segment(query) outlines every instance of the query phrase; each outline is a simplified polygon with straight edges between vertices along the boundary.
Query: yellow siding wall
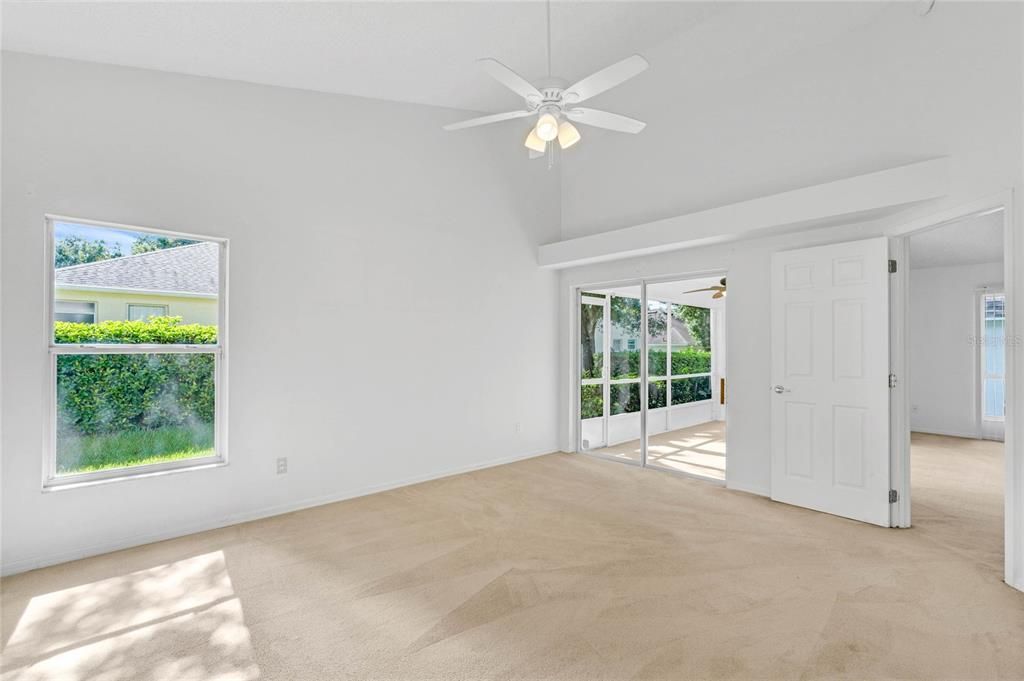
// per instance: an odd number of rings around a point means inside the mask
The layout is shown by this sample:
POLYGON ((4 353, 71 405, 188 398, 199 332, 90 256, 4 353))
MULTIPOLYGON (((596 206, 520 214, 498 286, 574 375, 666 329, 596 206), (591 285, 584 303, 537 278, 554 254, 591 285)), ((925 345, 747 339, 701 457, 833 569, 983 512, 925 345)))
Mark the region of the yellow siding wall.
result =
POLYGON ((157 305, 167 305, 168 315, 183 317, 183 323, 217 324, 217 302, 216 298, 180 297, 165 295, 143 295, 118 292, 107 292, 66 289, 56 288, 55 299, 64 301, 91 302, 97 305, 97 321, 118 320, 128 320, 128 304, 157 305))

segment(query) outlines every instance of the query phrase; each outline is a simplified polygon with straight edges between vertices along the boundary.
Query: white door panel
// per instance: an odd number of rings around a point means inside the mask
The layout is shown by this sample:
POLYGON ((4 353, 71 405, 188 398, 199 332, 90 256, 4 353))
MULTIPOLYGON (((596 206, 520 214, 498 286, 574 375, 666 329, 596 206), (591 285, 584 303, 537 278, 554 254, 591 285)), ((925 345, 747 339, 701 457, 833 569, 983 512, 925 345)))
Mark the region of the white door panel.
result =
POLYGON ((889 351, 888 244, 884 237, 778 253, 772 257, 772 499, 889 527, 889 351))

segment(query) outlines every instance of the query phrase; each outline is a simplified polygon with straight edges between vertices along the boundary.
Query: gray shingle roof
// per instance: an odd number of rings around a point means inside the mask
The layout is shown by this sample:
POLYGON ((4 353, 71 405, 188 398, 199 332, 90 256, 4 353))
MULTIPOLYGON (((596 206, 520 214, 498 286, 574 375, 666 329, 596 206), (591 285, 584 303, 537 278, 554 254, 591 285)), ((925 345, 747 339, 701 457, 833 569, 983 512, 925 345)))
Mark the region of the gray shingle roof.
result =
POLYGON ((134 289, 201 294, 218 294, 218 244, 211 242, 200 242, 193 244, 90 263, 60 268, 55 271, 56 286, 69 285, 118 289, 134 289))

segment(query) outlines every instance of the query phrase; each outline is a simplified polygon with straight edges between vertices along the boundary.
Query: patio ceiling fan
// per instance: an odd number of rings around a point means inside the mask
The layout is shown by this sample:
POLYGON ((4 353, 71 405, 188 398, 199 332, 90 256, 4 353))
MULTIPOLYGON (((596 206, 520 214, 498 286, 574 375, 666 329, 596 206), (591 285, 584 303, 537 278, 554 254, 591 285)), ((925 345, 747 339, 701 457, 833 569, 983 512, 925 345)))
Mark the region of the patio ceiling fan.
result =
POLYGON ((712 299, 719 299, 726 296, 726 278, 722 278, 719 285, 713 285, 709 287, 687 291, 684 293, 689 293, 709 291, 713 291, 716 292, 712 295, 712 299))
POLYGON ((547 151, 553 152, 554 145, 549 143, 557 139, 559 147, 564 150, 577 143, 582 137, 573 122, 614 131, 637 134, 647 125, 641 121, 618 114, 577 105, 632 78, 648 68, 649 64, 641 55, 636 54, 613 64, 570 85, 564 80, 551 76, 551 28, 549 0, 547 4, 547 51, 548 77, 534 85, 508 67, 493 58, 481 59, 477 62, 486 73, 524 99, 524 107, 519 110, 483 116, 443 126, 444 130, 451 131, 533 116, 537 117, 524 142, 531 158, 540 158, 547 151))

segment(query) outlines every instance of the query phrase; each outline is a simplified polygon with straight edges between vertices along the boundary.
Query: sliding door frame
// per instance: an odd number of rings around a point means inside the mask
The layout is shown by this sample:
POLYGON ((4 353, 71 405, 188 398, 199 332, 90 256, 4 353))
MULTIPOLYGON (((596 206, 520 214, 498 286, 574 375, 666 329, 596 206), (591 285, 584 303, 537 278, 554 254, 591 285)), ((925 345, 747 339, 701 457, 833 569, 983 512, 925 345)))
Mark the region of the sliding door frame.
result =
MULTIPOLYGON (((647 289, 648 285, 691 279, 728 276, 727 271, 719 269, 670 275, 577 285, 572 287, 573 310, 570 316, 570 369, 572 385, 572 403, 569 410, 573 425, 573 440, 575 452, 593 457, 648 468, 648 384, 649 378, 648 355, 648 302, 647 289), (582 385, 580 374, 581 350, 580 346, 581 308, 585 291, 636 286, 640 287, 640 357, 640 428, 641 456, 639 461, 614 457, 582 449, 581 409, 582 385)), ((610 379, 610 354, 607 350, 610 346, 610 298, 604 314, 605 323, 603 347, 605 352, 602 371, 607 372, 610 379)), ((725 481, 719 481, 702 476, 659 466, 651 466, 656 470, 726 486, 728 477, 728 466, 725 481)), ((609 446, 607 420, 610 407, 609 390, 604 389, 603 419, 604 447, 609 446)), ((728 430, 726 430, 726 451, 728 457, 728 430)))

